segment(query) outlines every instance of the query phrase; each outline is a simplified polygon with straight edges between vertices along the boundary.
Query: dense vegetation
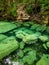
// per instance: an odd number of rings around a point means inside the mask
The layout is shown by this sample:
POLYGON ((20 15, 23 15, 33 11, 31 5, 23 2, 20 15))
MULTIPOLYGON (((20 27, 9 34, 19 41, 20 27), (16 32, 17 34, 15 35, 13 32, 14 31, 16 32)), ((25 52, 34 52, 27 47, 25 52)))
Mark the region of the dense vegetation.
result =
POLYGON ((49 0, 0 0, 0 65, 49 65, 49 0))
MULTIPOLYGON (((45 20, 48 21, 49 18, 49 0, 19 0, 17 1, 17 0, 0 0, 0 19, 12 19, 12 20, 16 20, 18 16, 21 14, 18 15, 17 11, 20 8, 20 10, 19 11, 22 10, 23 13, 23 9, 24 9, 24 12, 26 10, 27 12, 30 15, 31 21, 33 18, 34 20, 39 21, 40 20, 41 23, 41 19, 43 23, 43 20, 45 20), (22 8, 24 8, 22 9, 22 8), (33 17, 34 17, 34 18, 33 17), (35 18, 35 19, 34 18, 35 18), (38 20, 37 20, 38 19, 38 20)), ((48 22, 46 22, 46 25, 48 22)), ((22 18, 23 18, 23 17, 22 18)), ((20 19, 21 19, 21 18, 20 19)))

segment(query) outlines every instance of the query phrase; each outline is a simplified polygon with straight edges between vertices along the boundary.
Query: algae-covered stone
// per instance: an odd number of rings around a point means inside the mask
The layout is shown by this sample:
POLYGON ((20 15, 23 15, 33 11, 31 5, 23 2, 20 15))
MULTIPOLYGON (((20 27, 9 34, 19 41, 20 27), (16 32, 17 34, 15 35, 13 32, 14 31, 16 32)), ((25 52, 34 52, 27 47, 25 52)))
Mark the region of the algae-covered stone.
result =
POLYGON ((12 23, 6 22, 0 22, 0 33, 4 33, 17 27, 16 26, 16 25, 12 23))
POLYGON ((5 39, 6 37, 7 39, 7 36, 2 34, 0 34, 0 41, 5 39))
POLYGON ((46 44, 49 49, 49 42, 46 43, 46 44))
POLYGON ((49 65, 49 55, 48 54, 44 54, 40 60, 38 61, 36 65, 49 65))
POLYGON ((18 50, 17 56, 21 58, 24 56, 24 53, 21 49, 19 52, 18 50))
POLYGON ((23 62, 29 64, 27 65, 32 65, 33 63, 36 59, 36 51, 34 50, 31 51, 26 54, 27 55, 23 57, 23 62))
POLYGON ((28 34, 23 31, 19 31, 15 33, 17 38, 24 39, 22 38, 28 34))
POLYGON ((26 53, 33 50, 31 49, 33 48, 26 47, 28 48, 26 48, 22 51, 24 51, 24 53, 26 53))
POLYGON ((20 49, 23 49, 25 45, 25 43, 24 42, 20 42, 19 47, 20 45, 20 49))
POLYGON ((30 29, 25 29, 24 32, 28 34, 33 34, 33 31, 29 30, 30 29))
POLYGON ((45 36, 40 36, 39 39, 43 42, 49 41, 48 40, 48 36, 44 35, 45 36))
POLYGON ((43 44, 43 46, 47 51, 47 47, 46 44, 43 44))
POLYGON ((35 34, 32 34, 24 36, 23 41, 30 44, 36 42, 38 38, 35 34))
POLYGON ((18 43, 12 35, 11 37, 10 37, 6 39, 1 42, 0 43, 0 60, 11 53, 12 52, 18 48, 18 43))

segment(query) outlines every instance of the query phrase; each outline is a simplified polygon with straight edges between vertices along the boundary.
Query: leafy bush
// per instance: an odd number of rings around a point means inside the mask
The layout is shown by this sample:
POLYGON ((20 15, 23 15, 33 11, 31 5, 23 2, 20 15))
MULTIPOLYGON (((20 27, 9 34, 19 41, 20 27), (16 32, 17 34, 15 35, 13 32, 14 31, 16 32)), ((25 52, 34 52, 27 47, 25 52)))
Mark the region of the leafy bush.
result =
POLYGON ((27 13, 31 15, 33 12, 33 5, 31 4, 30 3, 26 9, 27 13))

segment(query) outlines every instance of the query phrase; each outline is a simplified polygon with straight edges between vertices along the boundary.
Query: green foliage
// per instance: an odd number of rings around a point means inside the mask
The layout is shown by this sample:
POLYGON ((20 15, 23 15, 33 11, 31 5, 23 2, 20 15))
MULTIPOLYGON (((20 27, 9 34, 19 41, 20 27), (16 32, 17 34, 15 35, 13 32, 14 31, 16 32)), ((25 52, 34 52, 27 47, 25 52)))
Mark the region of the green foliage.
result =
POLYGON ((38 0, 40 4, 48 4, 49 2, 48 0, 38 0))
POLYGON ((31 4, 30 3, 26 9, 27 13, 31 15, 33 12, 33 5, 31 4))
POLYGON ((43 14, 47 14, 45 15, 49 14, 48 10, 49 6, 49 1, 47 0, 38 0, 38 1, 41 5, 41 12, 39 13, 43 14))
POLYGON ((10 12, 12 16, 16 17, 17 15, 16 10, 17 10, 16 6, 16 2, 13 2, 11 5, 10 12))
POLYGON ((34 0, 20 0, 22 4, 23 2, 23 4, 26 3, 34 3, 34 0))
POLYGON ((4 3, 3 5, 4 1, 5 0, 0 0, 0 9, 1 11, 4 10, 4 3))

